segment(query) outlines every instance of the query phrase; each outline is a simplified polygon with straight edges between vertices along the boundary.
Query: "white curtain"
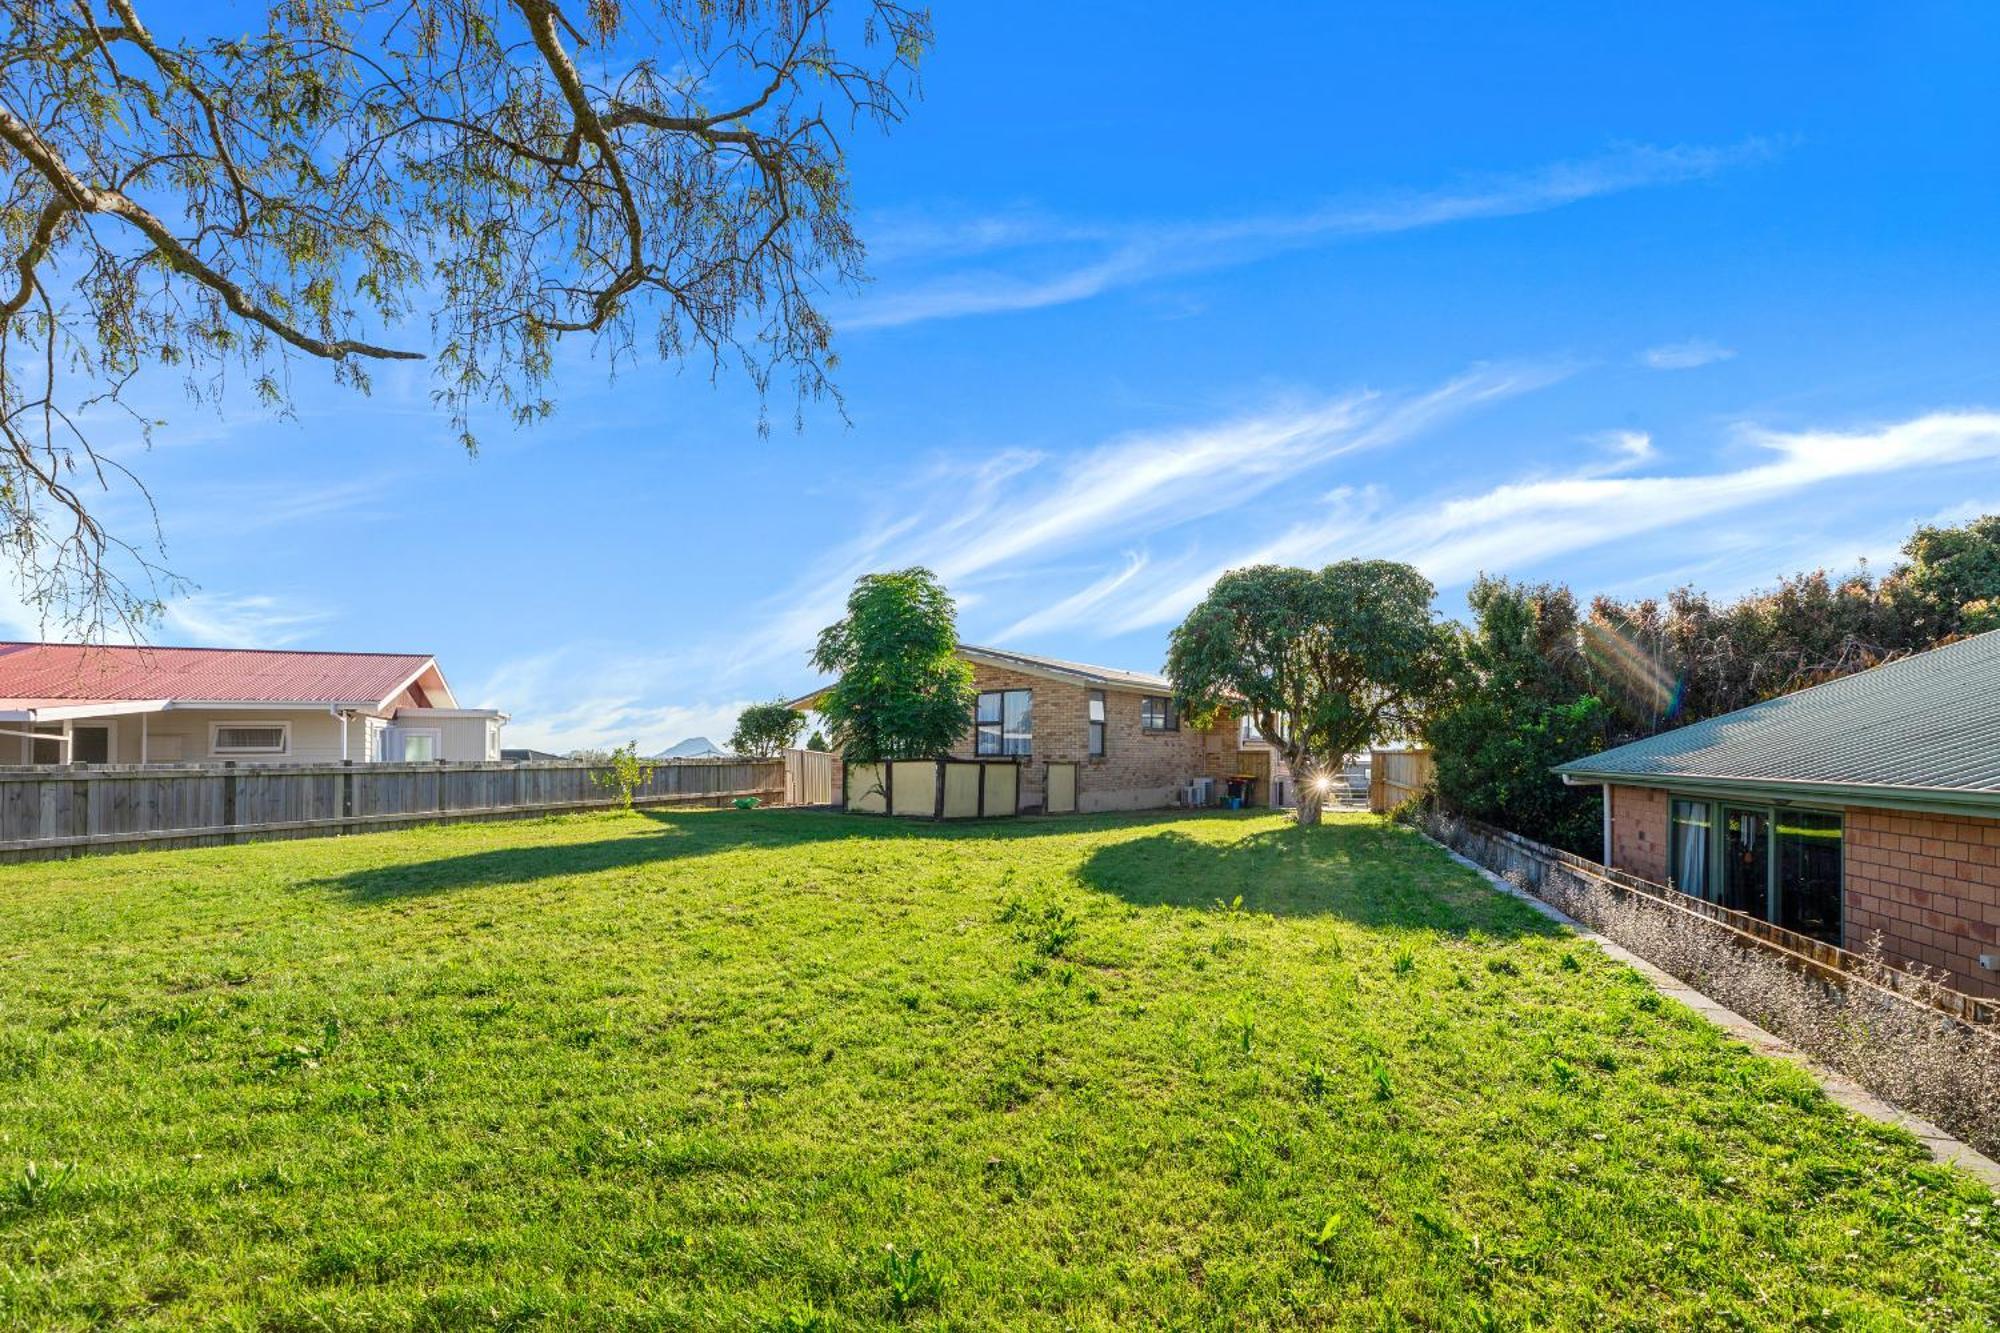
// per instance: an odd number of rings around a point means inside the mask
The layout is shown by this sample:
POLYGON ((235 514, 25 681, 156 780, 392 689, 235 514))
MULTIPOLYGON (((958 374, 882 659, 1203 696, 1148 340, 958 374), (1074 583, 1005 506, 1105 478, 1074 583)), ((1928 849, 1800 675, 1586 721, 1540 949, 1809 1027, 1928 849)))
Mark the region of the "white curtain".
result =
POLYGON ((1675 886, 1691 896, 1707 898, 1708 836, 1708 808, 1702 804, 1676 802, 1674 812, 1672 873, 1675 886))

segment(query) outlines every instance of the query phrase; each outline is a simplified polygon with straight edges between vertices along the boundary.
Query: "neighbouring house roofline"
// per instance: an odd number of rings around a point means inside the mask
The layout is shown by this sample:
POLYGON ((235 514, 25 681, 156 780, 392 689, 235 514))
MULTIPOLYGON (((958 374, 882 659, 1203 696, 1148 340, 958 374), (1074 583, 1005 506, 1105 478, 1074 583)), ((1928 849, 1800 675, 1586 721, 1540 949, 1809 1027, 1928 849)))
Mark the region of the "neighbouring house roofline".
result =
POLYGON ((1061 659, 960 643, 958 652, 969 660, 1033 675, 1138 693, 1172 694, 1172 683, 1164 676, 1072 662, 1061 659))
MULTIPOLYGON (((958 655, 974 663, 1017 671, 1023 674, 1129 693, 1172 695, 1172 683, 1164 676, 1073 662, 1044 656, 961 643, 956 648, 958 655)), ((812 708, 831 685, 824 685, 787 703, 786 707, 797 709, 812 708)))

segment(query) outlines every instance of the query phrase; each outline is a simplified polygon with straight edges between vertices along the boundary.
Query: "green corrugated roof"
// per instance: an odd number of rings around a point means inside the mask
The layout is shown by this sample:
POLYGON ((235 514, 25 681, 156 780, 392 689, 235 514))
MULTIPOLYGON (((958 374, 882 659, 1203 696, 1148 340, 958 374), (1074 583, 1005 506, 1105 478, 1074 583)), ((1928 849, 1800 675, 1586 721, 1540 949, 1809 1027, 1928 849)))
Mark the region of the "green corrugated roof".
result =
POLYGON ((1831 788, 1907 789, 1912 792, 2000 796, 2000 631, 1993 631, 1559 766, 1555 771, 1576 780, 1682 780, 1693 782, 1781 784, 1831 788))

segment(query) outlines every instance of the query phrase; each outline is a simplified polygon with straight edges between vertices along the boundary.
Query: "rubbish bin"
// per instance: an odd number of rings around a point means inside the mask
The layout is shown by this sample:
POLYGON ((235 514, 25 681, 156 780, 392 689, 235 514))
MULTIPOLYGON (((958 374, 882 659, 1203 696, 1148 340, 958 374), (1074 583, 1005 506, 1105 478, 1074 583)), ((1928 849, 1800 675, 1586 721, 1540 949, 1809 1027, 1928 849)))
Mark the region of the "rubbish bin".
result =
POLYGON ((1226 790, 1228 807, 1232 809, 1242 809, 1253 804, 1254 787, 1256 779, 1251 775, 1234 775, 1227 780, 1226 790))

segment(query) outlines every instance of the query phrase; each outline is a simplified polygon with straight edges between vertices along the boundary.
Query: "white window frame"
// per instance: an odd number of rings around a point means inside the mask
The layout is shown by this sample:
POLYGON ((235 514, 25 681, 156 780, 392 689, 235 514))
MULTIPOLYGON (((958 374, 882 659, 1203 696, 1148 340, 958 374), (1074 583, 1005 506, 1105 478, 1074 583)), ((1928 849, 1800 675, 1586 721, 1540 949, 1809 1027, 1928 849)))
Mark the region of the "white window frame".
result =
POLYGON ((210 755, 217 758, 252 757, 287 757, 290 753, 291 724, 288 720, 234 719, 232 720, 210 722, 210 755), (278 748, 234 748, 225 751, 219 747, 219 733, 223 728, 278 728, 283 736, 278 748))

